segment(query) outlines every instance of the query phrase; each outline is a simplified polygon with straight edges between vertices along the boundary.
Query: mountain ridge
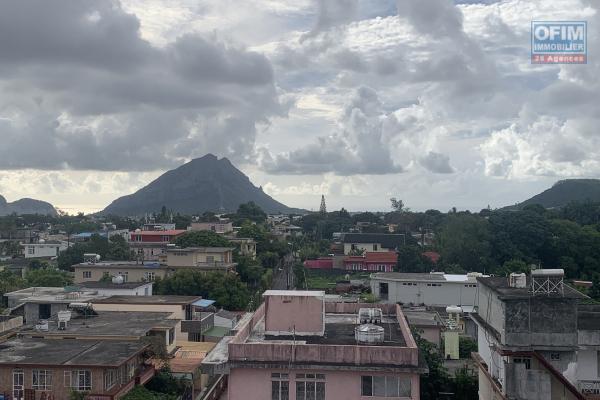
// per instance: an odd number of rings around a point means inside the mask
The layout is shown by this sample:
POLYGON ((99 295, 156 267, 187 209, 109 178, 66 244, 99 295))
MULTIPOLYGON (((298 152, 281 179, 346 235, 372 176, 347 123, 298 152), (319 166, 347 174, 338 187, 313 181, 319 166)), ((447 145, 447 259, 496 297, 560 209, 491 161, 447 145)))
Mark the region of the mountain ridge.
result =
POLYGON ((275 200, 262 191, 262 188, 254 186, 248 177, 239 170, 225 157, 221 159, 210 153, 202 157, 194 159, 176 168, 166 172, 148 184, 132 194, 120 197, 109 204, 100 214, 110 214, 136 216, 158 211, 164 206, 173 211, 186 214, 195 214, 207 211, 218 212, 234 212, 240 204, 253 201, 268 213, 290 213, 304 211, 289 207, 275 200))
POLYGON ((53 205, 47 202, 30 198, 23 198, 10 203, 0 194, 0 216, 3 216, 13 214, 33 214, 58 215, 57 211, 53 205))
POLYGON ((564 179, 556 182, 548 189, 524 201, 513 206, 505 207, 509 209, 521 209, 528 205, 535 204, 539 204, 547 208, 557 208, 562 207, 571 202, 583 202, 585 201, 600 202, 600 179, 564 179))

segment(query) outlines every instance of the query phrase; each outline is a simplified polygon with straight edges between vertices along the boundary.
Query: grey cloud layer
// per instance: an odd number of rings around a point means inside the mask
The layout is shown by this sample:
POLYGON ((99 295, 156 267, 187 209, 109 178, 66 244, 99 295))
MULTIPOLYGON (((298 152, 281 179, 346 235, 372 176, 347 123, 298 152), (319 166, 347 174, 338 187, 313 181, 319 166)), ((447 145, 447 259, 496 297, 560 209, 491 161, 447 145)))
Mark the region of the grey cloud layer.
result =
POLYGON ((272 66, 265 57, 227 43, 214 36, 184 35, 163 48, 156 47, 141 39, 137 17, 124 13, 117 2, 107 1, 25 1, 4 3, 0 19, 0 133, 4 144, 0 149, 0 168, 12 169, 23 168, 57 169, 146 170, 168 167, 210 151, 242 161, 253 153, 257 124, 283 112, 274 86, 272 66))

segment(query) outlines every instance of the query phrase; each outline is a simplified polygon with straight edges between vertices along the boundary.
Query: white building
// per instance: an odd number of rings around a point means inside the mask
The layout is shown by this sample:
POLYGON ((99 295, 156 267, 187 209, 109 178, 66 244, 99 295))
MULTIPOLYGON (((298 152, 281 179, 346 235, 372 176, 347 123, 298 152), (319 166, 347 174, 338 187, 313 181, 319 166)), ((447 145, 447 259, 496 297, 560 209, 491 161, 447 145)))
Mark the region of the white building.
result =
POLYGON ((66 250, 68 246, 67 242, 59 241, 47 241, 40 239, 38 243, 31 243, 23 244, 24 250, 24 254, 25 258, 53 258, 58 256, 60 252, 66 250))
POLYGON ((114 278, 112 282, 95 281, 89 282, 84 282, 77 285, 82 291, 92 291, 96 292, 98 296, 152 296, 153 282, 129 282, 115 281, 114 278))
POLYGON ((443 306, 454 305, 467 307, 465 311, 470 311, 477 301, 477 277, 482 275, 478 273, 470 273, 465 275, 447 274, 435 272, 429 273, 414 273, 380 272, 371 275, 371 289, 373 294, 383 302, 435 306, 443 306))

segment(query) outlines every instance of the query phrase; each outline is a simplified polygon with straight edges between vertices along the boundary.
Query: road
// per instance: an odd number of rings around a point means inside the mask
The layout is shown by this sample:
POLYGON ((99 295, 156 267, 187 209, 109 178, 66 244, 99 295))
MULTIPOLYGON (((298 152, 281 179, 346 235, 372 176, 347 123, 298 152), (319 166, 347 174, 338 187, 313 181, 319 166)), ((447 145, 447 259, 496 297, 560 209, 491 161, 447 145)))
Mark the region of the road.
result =
POLYGON ((273 280, 272 288, 278 290, 293 290, 295 286, 293 268, 294 261, 293 257, 291 253, 283 257, 280 261, 275 273, 273 280))

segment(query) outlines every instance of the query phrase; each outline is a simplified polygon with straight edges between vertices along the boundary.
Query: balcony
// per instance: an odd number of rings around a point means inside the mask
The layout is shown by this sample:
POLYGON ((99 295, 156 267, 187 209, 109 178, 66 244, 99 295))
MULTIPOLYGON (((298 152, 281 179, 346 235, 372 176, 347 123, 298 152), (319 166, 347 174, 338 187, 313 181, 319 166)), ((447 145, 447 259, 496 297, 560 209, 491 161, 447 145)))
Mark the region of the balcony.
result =
POLYGON ((197 314, 201 313, 194 313, 193 320, 185 320, 181 321, 181 331, 185 333, 196 333, 201 334, 207 330, 214 326, 214 313, 209 313, 203 317, 197 318, 197 314))
POLYGON ((578 380, 578 388, 581 393, 592 398, 600 398, 600 380, 578 380))

